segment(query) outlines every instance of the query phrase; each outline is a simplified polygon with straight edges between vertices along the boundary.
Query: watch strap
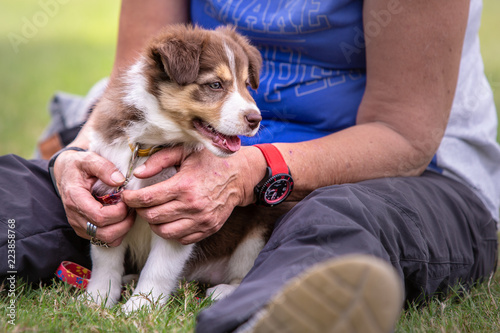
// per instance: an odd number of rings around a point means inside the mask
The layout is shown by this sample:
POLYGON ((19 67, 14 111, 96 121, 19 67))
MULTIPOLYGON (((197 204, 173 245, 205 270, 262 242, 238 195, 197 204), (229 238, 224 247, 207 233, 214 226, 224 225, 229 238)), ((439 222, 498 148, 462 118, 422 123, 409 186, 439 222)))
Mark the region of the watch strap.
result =
POLYGON ((270 144, 258 144, 254 146, 260 149, 264 156, 266 160, 268 165, 272 171, 272 176, 279 174, 290 174, 289 169, 282 155, 278 149, 274 145, 270 144))

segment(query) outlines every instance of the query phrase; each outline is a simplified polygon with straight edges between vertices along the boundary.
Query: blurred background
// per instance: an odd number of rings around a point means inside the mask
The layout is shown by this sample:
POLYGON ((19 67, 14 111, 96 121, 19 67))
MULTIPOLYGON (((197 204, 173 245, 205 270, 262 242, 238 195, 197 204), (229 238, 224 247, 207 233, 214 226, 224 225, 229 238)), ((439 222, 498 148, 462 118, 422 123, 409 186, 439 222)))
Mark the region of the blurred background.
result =
MULTIPOLYGON (((50 99, 57 90, 84 96, 94 83, 109 74, 113 62, 117 30, 120 1, 84 0, 1 0, 0 11, 0 155, 11 153, 27 158, 31 157, 38 138, 50 120, 47 106, 50 99)), ((497 34, 500 30, 500 0, 484 0, 483 20, 480 34, 486 74, 494 91, 497 110, 500 110, 500 38, 497 34)))
POLYGON ((38 138, 50 120, 47 105, 55 91, 63 91, 79 95, 85 95, 93 84, 110 73, 114 57, 120 4, 120 0, 0 0, 0 155, 11 153, 27 158, 31 158, 38 138))

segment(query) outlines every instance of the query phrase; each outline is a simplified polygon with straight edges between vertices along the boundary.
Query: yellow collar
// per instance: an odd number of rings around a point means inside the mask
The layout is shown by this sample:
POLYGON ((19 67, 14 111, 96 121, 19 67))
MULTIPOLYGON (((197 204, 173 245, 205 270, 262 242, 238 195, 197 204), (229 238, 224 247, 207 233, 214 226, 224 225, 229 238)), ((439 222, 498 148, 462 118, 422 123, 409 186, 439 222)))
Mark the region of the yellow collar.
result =
MULTIPOLYGON (((163 148, 165 148, 162 146, 155 146, 145 149, 141 149, 140 147, 137 151, 137 156, 140 157, 147 157, 157 152, 163 148)), ((135 151, 137 146, 139 146, 138 144, 132 145, 134 144, 129 143, 129 146, 132 152, 134 152, 135 151)))
POLYGON ((154 146, 147 149, 140 149, 140 144, 133 144, 129 143, 129 146, 132 152, 127 171, 125 178, 125 182, 121 185, 117 187, 114 193, 118 193, 122 191, 126 186, 130 180, 133 175, 133 171, 135 167, 137 161, 137 157, 147 157, 157 152, 166 146, 154 146))

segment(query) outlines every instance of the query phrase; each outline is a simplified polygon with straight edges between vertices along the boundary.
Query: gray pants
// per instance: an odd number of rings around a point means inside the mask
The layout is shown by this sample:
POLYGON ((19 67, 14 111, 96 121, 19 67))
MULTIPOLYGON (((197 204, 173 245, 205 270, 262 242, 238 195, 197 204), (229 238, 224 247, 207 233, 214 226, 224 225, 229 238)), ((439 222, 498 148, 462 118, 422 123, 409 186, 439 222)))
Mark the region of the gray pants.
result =
POLYGON ((497 250, 496 223, 478 198, 465 186, 433 172, 427 172, 421 177, 380 179, 323 188, 315 191, 279 221, 269 241, 257 259, 253 268, 233 294, 203 311, 198 317, 197 332, 230 332, 247 321, 269 301, 283 286, 288 280, 316 263, 343 255, 357 253, 373 255, 389 262, 395 267, 404 283, 407 301, 420 301, 440 293, 445 294, 450 287, 460 283, 467 288, 477 281, 488 277, 495 269, 497 250))
POLYGON ((54 278, 56 270, 62 261, 67 260, 76 262, 86 267, 91 267, 89 241, 79 237, 68 223, 65 214, 61 201, 54 191, 47 169, 48 162, 44 160, 27 161, 14 155, 0 156, 0 282, 4 280, 8 271, 17 271, 16 277, 22 278, 26 281, 36 283, 40 281, 49 282, 54 278), (11 268, 8 261, 8 238, 9 230, 15 231, 15 261, 11 268))
MULTIPOLYGON (((233 294, 199 314, 197 330, 201 332, 224 332, 233 330, 244 323, 266 304, 273 295, 291 278, 316 263, 345 254, 360 253, 375 255, 393 264, 403 280, 407 301, 417 301, 438 293, 446 293, 449 287, 459 282, 467 287, 491 274, 495 268, 497 249, 496 223, 478 198, 466 186, 435 173, 428 172, 419 177, 381 179, 323 188, 312 193, 279 221, 269 241, 257 259, 254 267, 233 294)), ((13 155, 0 156, 0 259, 0 281, 8 277, 7 271, 17 270, 17 276, 32 282, 51 281, 59 264, 64 260, 70 260, 90 268, 88 241, 77 236, 67 222, 62 204, 53 189, 47 170, 47 162, 40 160, 28 161, 13 155), (8 267, 8 234, 13 225, 15 232, 15 266, 8 267)))

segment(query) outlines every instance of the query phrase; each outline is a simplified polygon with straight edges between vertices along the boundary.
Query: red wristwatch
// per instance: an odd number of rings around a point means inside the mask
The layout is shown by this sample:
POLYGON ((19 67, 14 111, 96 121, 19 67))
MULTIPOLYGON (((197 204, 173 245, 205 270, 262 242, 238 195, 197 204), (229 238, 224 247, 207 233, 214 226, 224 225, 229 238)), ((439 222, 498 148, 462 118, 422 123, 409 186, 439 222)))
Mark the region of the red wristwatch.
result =
POLYGON ((273 144, 259 144, 254 146, 258 148, 262 151, 268 165, 265 176, 254 189, 257 199, 257 204, 267 206, 274 206, 284 201, 290 194, 293 188, 293 180, 289 169, 279 150, 273 144))

